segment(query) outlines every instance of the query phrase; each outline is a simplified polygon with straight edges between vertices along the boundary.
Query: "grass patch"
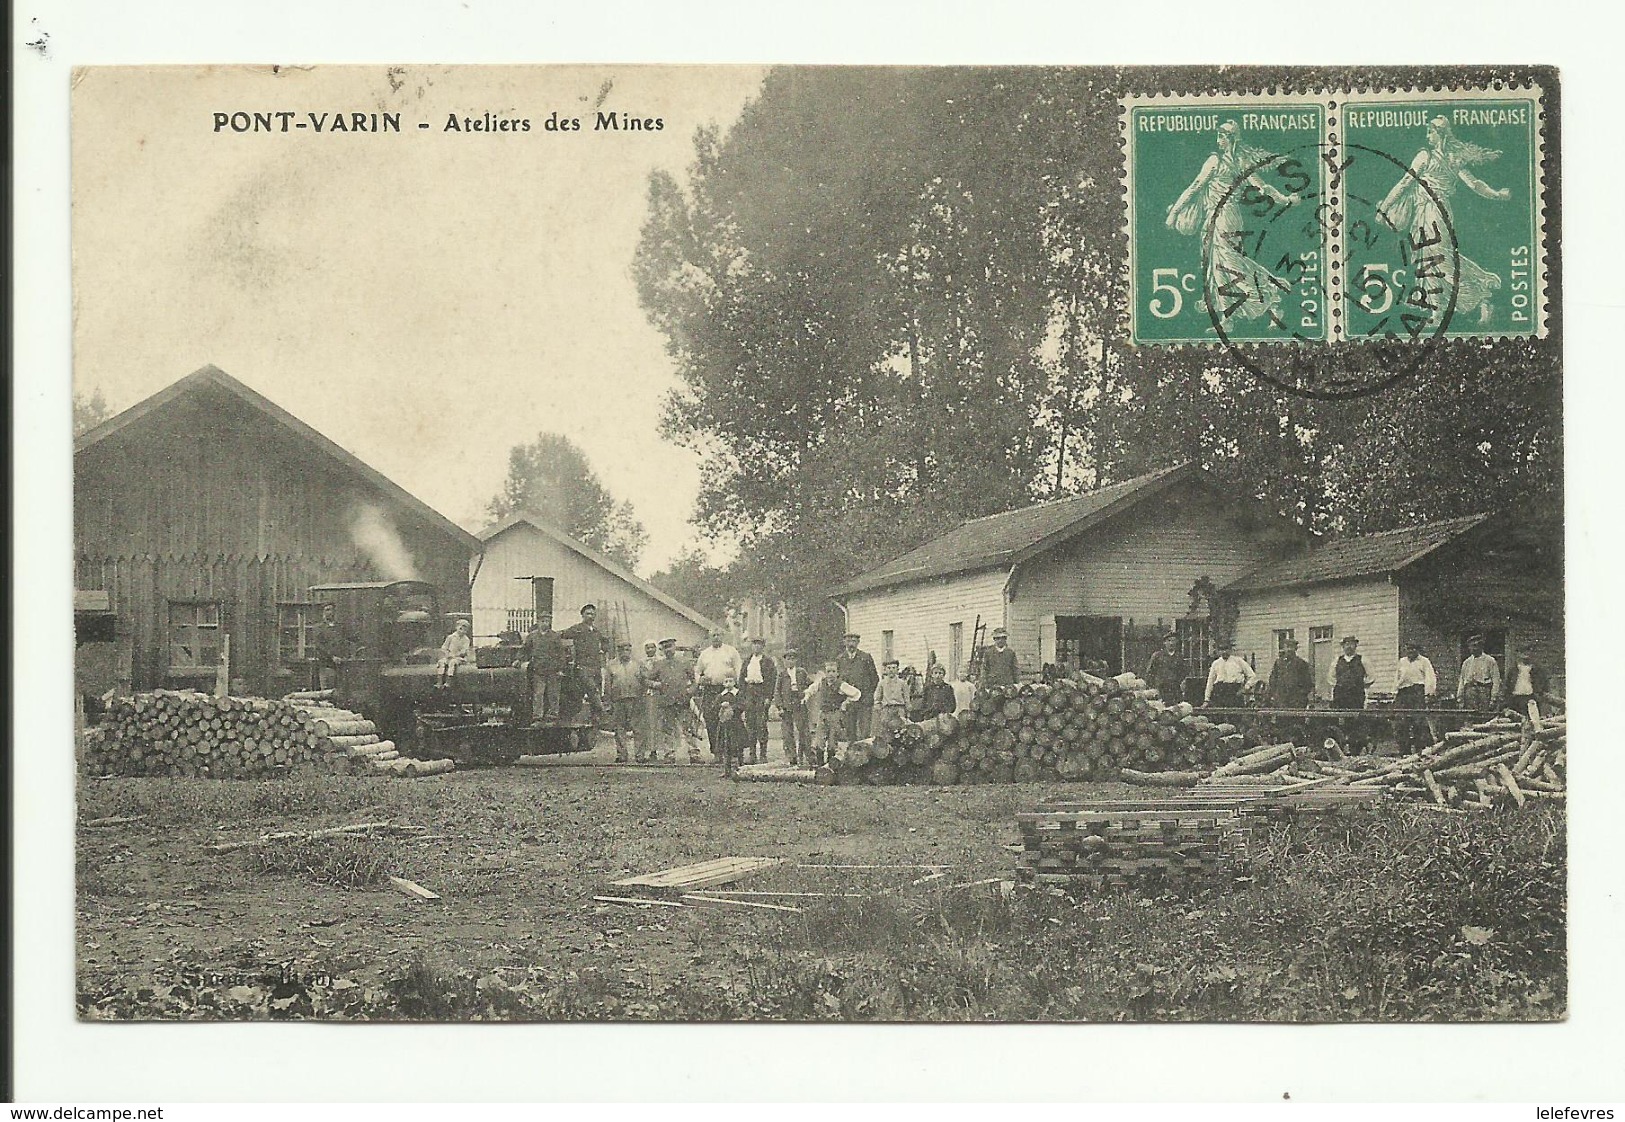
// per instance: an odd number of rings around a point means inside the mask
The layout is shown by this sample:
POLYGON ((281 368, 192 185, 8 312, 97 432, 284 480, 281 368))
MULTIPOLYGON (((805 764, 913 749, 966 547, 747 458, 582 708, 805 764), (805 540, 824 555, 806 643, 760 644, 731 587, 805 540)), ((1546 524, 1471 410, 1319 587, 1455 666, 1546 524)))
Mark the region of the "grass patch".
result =
POLYGON ((382 884, 389 875, 390 852, 378 839, 362 835, 330 835, 316 838, 281 839, 246 850, 247 858, 259 872, 277 875, 297 875, 316 883, 351 889, 382 884))

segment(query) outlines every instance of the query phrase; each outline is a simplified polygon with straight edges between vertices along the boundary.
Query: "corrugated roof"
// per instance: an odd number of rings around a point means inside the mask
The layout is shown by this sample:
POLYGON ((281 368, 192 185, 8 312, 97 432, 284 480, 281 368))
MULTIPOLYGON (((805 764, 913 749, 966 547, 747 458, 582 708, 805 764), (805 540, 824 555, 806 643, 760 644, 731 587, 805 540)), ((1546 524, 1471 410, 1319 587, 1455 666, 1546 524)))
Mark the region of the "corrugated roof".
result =
POLYGON ((971 520, 850 581, 837 591, 837 596, 1013 564, 1125 510, 1195 473, 1194 465, 1185 463, 1082 494, 971 520))
POLYGON ((518 512, 481 531, 478 536, 486 544, 504 532, 521 523, 528 525, 563 545, 667 607, 709 631, 726 630, 702 614, 677 600, 587 544, 561 530, 544 517, 529 512, 518 512))
POLYGON ((388 497, 417 513, 427 523, 475 552, 481 547, 479 539, 318 431, 210 363, 82 434, 74 441, 76 455, 164 408, 174 401, 208 387, 218 388, 294 433, 347 470, 369 482, 388 497))
POLYGON ((1298 558, 1263 566, 1229 585, 1228 591, 1239 592, 1334 581, 1381 575, 1400 571, 1484 521, 1487 513, 1390 531, 1331 541, 1298 558))

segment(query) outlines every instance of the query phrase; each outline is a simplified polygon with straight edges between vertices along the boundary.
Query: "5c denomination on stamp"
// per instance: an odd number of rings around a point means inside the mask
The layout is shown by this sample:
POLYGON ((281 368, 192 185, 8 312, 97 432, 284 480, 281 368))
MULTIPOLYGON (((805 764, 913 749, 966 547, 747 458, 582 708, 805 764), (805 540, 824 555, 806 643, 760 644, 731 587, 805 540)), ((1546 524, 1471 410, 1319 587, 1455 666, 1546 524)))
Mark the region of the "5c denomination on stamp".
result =
POLYGON ((1130 329, 1133 342, 1154 344, 1293 341, 1322 342, 1329 338, 1327 307, 1330 173, 1318 154, 1329 136, 1325 103, 1312 98, 1208 97, 1130 99, 1125 114, 1130 261, 1130 329))

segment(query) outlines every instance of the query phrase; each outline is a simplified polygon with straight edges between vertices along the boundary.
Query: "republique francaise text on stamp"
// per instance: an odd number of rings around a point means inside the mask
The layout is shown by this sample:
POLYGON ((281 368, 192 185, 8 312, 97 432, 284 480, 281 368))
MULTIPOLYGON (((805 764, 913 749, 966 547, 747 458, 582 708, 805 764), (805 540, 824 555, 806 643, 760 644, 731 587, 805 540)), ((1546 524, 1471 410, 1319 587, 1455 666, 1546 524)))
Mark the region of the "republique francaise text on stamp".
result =
POLYGON ((1221 343, 1243 351, 1253 344, 1431 344, 1440 338, 1545 336, 1541 91, 1533 86, 1504 89, 1129 96, 1123 99, 1130 284, 1129 334, 1136 345, 1221 343))

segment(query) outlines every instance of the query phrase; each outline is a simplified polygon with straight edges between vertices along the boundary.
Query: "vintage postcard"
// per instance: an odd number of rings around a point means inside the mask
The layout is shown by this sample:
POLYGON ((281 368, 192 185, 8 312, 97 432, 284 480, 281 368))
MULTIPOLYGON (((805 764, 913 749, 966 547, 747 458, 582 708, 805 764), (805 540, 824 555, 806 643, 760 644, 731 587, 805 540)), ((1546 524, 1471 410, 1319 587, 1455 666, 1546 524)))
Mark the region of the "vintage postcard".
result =
POLYGON ((77 1016, 84 1021, 1551 1022, 1569 1015, 1559 74, 1549 66, 1247 67, 434 66, 82 67, 72 87, 77 1016))

